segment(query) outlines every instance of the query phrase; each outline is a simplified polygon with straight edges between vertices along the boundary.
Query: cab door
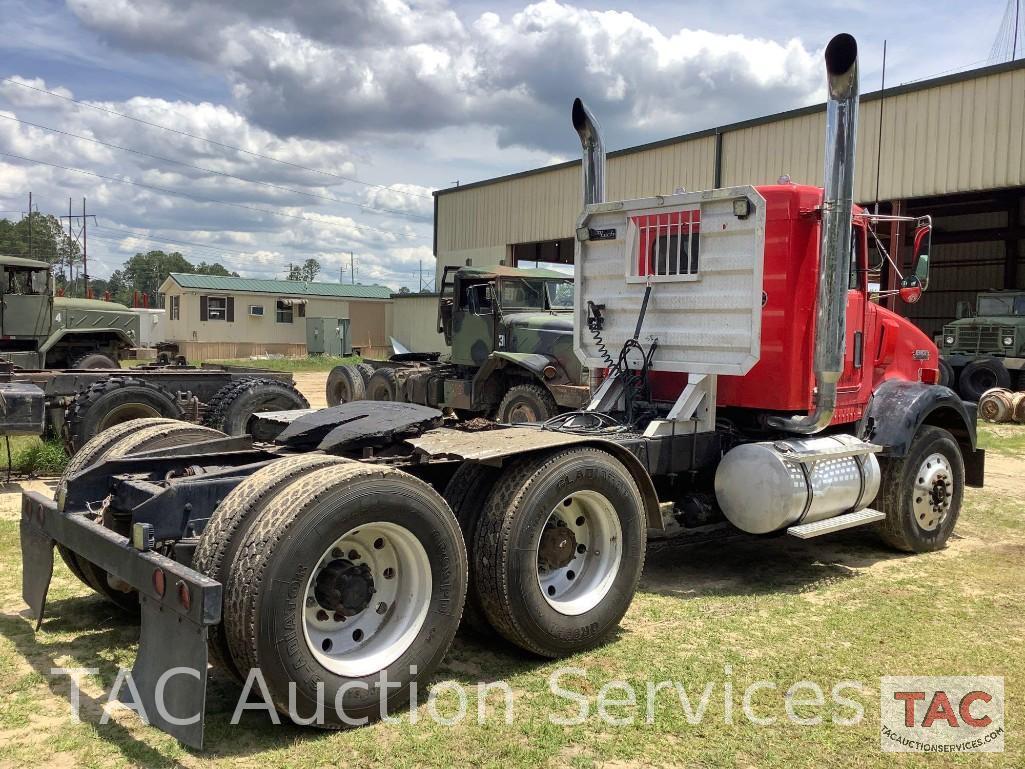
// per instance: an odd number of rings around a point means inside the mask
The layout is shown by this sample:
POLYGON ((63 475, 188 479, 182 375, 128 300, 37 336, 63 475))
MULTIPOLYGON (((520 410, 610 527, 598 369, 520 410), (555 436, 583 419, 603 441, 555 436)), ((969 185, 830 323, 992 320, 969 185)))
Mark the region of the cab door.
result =
POLYGON ((452 316, 452 347, 451 362, 458 364, 472 366, 481 366, 495 349, 496 320, 497 304, 494 293, 494 284, 489 281, 468 281, 457 279, 455 285, 455 298, 452 316))
POLYGON ((867 292, 867 271, 868 267, 866 222, 858 217, 853 225, 852 242, 847 300, 844 369, 838 384, 838 406, 850 406, 861 402, 860 390, 864 380, 866 341, 866 318, 868 309, 867 292))
POLYGON ((15 340, 44 339, 49 335, 52 298, 49 291, 48 271, 7 266, 3 271, 0 283, 2 307, 0 313, 0 333, 3 337, 15 340))

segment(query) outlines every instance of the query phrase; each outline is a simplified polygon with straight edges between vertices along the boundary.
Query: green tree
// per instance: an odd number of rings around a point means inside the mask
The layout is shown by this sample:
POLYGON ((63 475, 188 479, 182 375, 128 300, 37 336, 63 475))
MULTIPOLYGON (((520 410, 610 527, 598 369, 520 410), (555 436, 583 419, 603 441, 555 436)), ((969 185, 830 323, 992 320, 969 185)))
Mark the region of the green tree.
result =
POLYGON ((195 274, 211 275, 222 276, 239 277, 237 272, 230 271, 218 262, 208 264, 205 262, 200 262, 194 269, 195 274))
POLYGON ((0 219, 0 254, 19 256, 45 261, 58 267, 58 273, 66 273, 68 265, 79 265, 81 250, 77 241, 66 233, 60 220, 55 216, 38 212, 32 212, 31 216, 26 216, 18 220, 0 219))
POLYGON ((293 281, 313 282, 321 270, 321 264, 315 259, 309 258, 301 265, 289 264, 288 272, 286 278, 293 281))

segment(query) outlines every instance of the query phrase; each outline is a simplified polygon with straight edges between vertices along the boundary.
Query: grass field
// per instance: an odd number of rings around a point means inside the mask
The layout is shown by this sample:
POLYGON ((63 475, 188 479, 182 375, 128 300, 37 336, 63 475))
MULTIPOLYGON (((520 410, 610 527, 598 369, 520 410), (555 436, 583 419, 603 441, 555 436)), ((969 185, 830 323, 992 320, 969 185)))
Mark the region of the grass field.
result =
POLYGON ((589 766, 800 767, 1025 766, 1025 623, 1021 587, 1025 578, 1024 427, 983 427, 988 456, 988 489, 969 491, 956 533, 946 551, 913 557, 885 550, 870 532, 856 530, 813 541, 748 539, 702 546, 660 545, 650 550, 641 587, 617 635, 605 646, 560 662, 537 661, 496 640, 461 633, 438 675, 421 689, 446 683, 435 704, 444 717, 458 712, 453 682, 467 693, 468 717, 451 727, 434 723, 426 701, 394 723, 330 733, 291 726, 270 726, 264 714, 247 713, 237 727, 228 724, 240 690, 215 670, 210 687, 206 751, 191 751, 125 712, 98 726, 100 710, 118 665, 131 666, 138 627, 100 600, 58 564, 46 623, 36 636, 21 611, 16 499, 6 503, 0 518, 0 660, 0 766, 215 766, 219 767, 422 766, 589 766), (1006 746, 1003 754, 931 755, 881 753, 879 734, 879 677, 909 675, 1004 675, 1007 701, 1006 746), (680 681, 695 705, 708 681, 715 685, 702 723, 689 724, 672 690, 660 692, 646 723, 646 682, 680 681), (821 725, 799 726, 787 722, 783 691, 804 679, 825 689, 825 707, 795 706, 797 716, 825 716, 821 725), (69 721, 68 680, 47 675, 53 666, 100 668, 100 675, 83 683, 82 724, 69 721), (588 698, 591 716, 577 725, 556 725, 550 718, 576 715, 578 704, 551 691, 548 676, 567 666, 581 671, 561 677, 561 687, 588 698), (487 698, 485 718, 477 722, 477 682, 506 681, 514 694, 511 724, 505 722, 501 696, 487 698), (603 717, 592 707, 600 688, 618 680, 633 686, 638 703, 610 706, 603 717), (829 689, 843 680, 860 682, 846 694, 863 706, 865 719, 853 727, 832 723, 832 716, 848 718, 853 710, 833 703, 829 689), (757 727, 741 714, 741 694, 751 682, 768 680, 777 688, 760 690, 751 703, 758 716, 776 718, 774 725, 757 727), (725 683, 733 685, 732 723, 726 723, 725 683))
POLYGON ((263 368, 278 371, 309 372, 324 372, 329 371, 336 366, 345 363, 358 363, 361 359, 357 356, 338 357, 326 356, 311 356, 303 358, 254 359, 215 359, 203 361, 203 363, 239 366, 254 368, 263 368))

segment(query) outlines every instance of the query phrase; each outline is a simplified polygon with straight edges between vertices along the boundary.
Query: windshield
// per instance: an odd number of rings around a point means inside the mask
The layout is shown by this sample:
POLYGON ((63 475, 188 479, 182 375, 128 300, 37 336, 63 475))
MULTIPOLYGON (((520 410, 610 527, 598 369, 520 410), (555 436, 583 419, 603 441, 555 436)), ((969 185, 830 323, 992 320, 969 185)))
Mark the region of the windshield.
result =
POLYGON ((548 305, 551 310, 568 310, 573 308, 574 292, 574 284, 570 281, 548 281, 546 285, 548 297, 548 305))
POLYGON ((4 292, 9 294, 28 295, 42 295, 47 293, 48 288, 47 283, 48 271, 44 270, 7 267, 5 271, 4 292))
POLYGON ((1006 296, 988 295, 978 297, 978 316, 982 317, 1003 316, 1025 316, 1025 295, 1012 295, 1006 296))
POLYGON ((505 309, 515 308, 536 309, 544 309, 544 281, 535 279, 515 278, 503 278, 500 282, 500 304, 505 309))

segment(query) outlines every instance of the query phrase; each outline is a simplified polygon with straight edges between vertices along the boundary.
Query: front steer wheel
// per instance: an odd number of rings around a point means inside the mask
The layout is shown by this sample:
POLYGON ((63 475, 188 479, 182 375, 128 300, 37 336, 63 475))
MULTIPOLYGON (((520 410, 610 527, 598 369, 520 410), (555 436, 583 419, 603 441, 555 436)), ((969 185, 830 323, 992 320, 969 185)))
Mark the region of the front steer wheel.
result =
POLYGON ((882 482, 876 504, 887 517, 877 525, 880 535, 889 546, 902 551, 919 553, 942 549, 951 535, 960 513, 964 490, 964 464, 959 446, 950 433, 938 427, 924 426, 918 430, 906 457, 882 458, 882 482))
POLYGON ((474 544, 475 580, 481 606, 491 625, 510 642, 542 657, 560 657, 600 644, 617 626, 633 598, 643 566, 646 541, 645 517, 642 496, 628 469, 612 455, 593 447, 567 449, 518 461, 510 466, 496 483, 481 513, 474 544))
POLYGON ((545 422, 558 414, 558 407, 551 393, 541 385, 531 383, 511 386, 502 399, 495 412, 495 421, 506 424, 545 422))
POLYGON ((423 481, 393 468, 348 463, 312 470, 277 490, 265 503, 241 542, 225 589, 224 624, 231 655, 241 674, 260 669, 275 707, 286 714, 292 699, 297 716, 308 719, 316 710, 319 682, 323 688, 319 700, 325 703, 324 727, 337 728, 379 718, 383 710, 393 710, 408 702, 413 681, 430 676, 447 652, 459 623, 465 597, 467 565, 465 549, 455 516, 442 498, 423 481), (378 685, 384 677, 390 684, 386 690, 378 685))

